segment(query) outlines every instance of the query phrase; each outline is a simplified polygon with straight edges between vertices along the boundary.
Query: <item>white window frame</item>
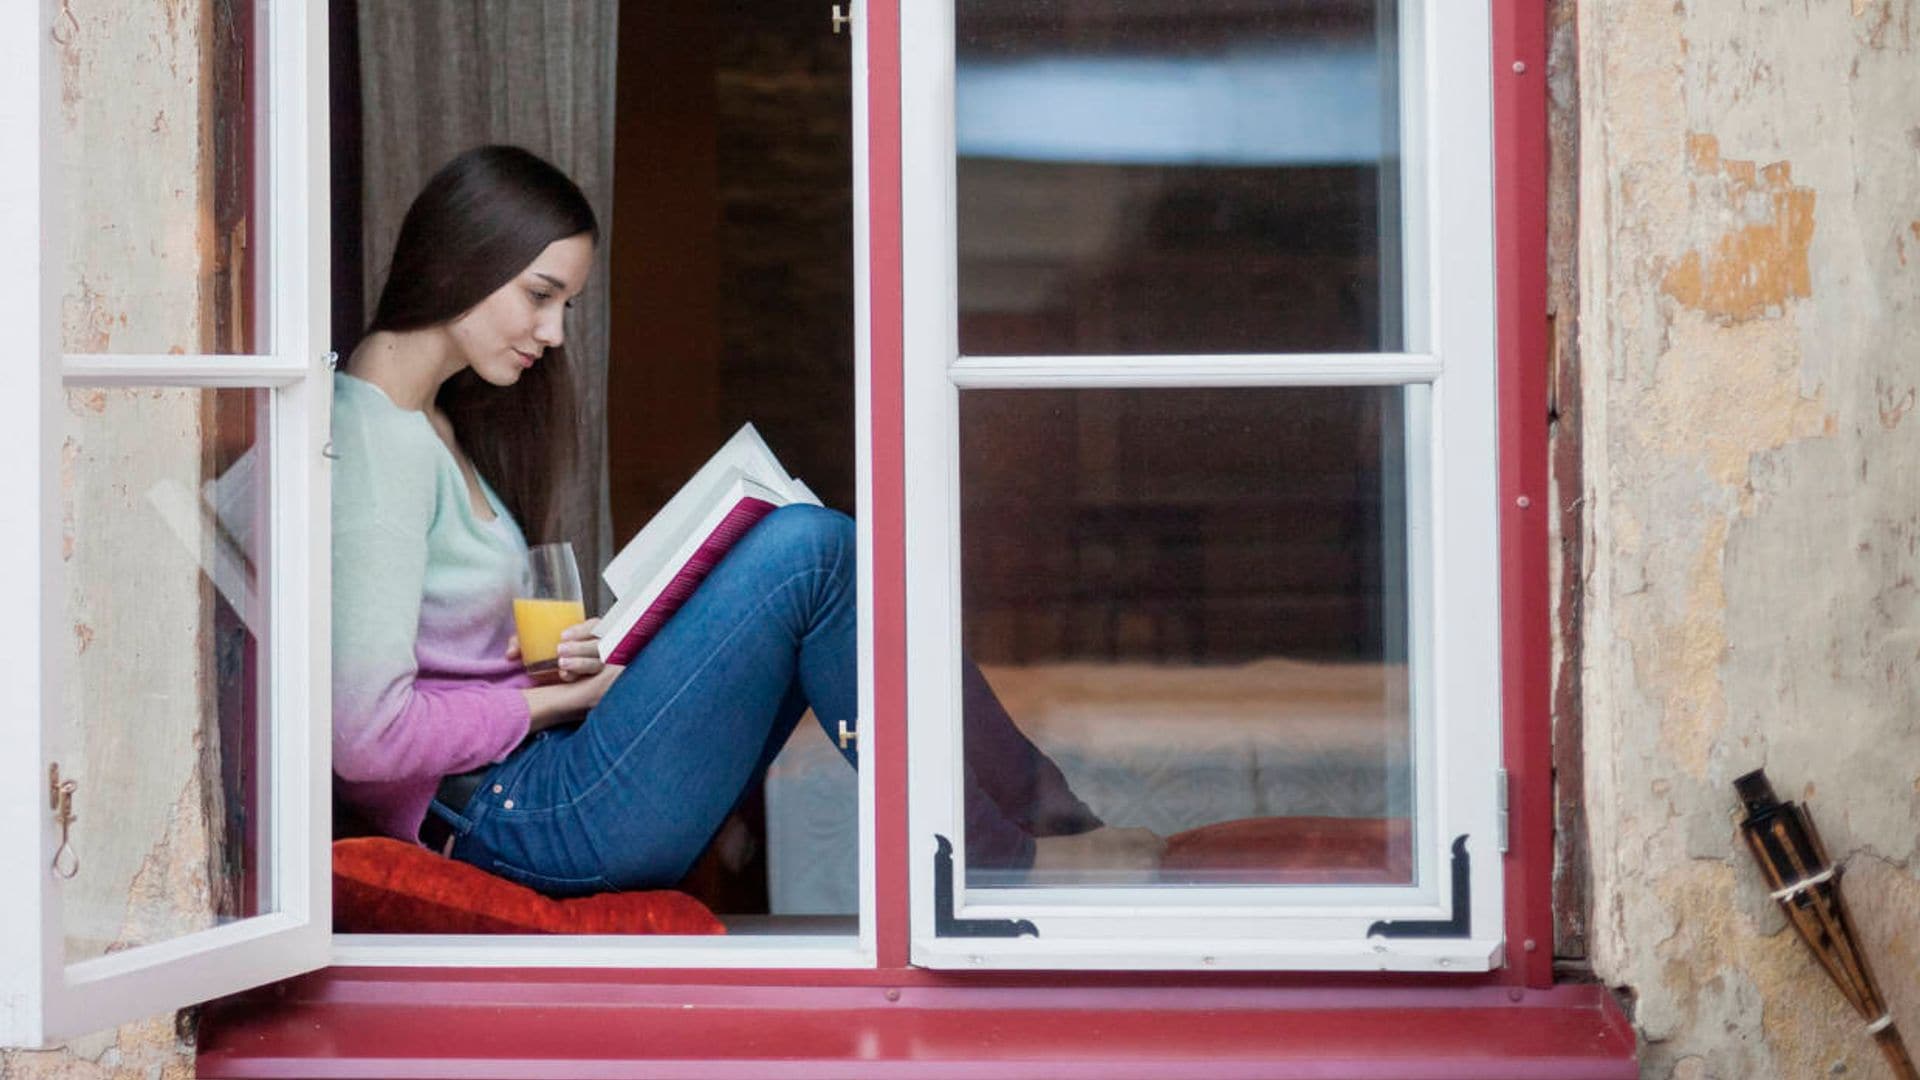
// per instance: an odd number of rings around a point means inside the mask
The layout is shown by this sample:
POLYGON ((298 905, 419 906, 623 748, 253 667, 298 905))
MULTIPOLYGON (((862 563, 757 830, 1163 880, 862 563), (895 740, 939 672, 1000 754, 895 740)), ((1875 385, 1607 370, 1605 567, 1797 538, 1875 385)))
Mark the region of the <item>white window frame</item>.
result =
MULTIPOLYGON (((858 929, 855 935, 765 934, 731 936, 467 935, 333 935, 332 964, 362 967, 742 969, 853 970, 877 967, 875 830, 876 796, 874 769, 858 769, 858 929)), ((872 551, 871 272, 866 5, 857 5, 851 22, 853 231, 855 313, 855 480, 857 553, 857 697, 861 755, 872 761, 882 751, 885 736, 866 720, 874 714, 874 581, 872 551)))
MULTIPOLYGON (((0 852, 12 883, 0 905, 0 1044, 30 1047, 147 1017, 326 964, 330 918, 329 821, 329 484, 322 454, 331 395, 323 342, 327 330, 326 5, 280 4, 260 9, 270 119, 261 161, 266 170, 268 347, 264 354, 217 356, 61 355, 59 310, 64 256, 57 154, 49 152, 61 87, 48 28, 58 24, 57 4, 9 5, 4 15, 5 91, 21 107, 6 114, 0 142, 20 167, 9 171, 5 237, 34 287, 7 291, 8 314, 28 329, 34 357, 20 393, 0 395, 8 468, 0 472, 0 501, 36 509, 0 525, 0 553, 12 567, 0 589, 14 611, 38 613, 0 631, 24 678, 8 681, 6 813, 0 852), (49 736, 64 710, 66 582, 57 535, 61 498, 57 474, 66 388, 119 385, 269 389, 271 576, 270 697, 263 705, 268 832, 261 857, 273 897, 268 913, 68 965, 65 959, 61 879, 49 869, 60 841, 48 803, 48 774, 56 752, 49 736)), ((88 829, 112 828, 109 822, 76 822, 74 842, 83 849, 88 829)))
POLYGON ((933 968, 1486 971, 1503 963, 1504 915, 1499 827, 1500 701, 1490 5, 1403 0, 1400 24, 1405 352, 1362 355, 962 357, 957 340, 957 294, 954 0, 928 0, 902 9, 906 470, 913 478, 906 506, 913 962, 933 968), (964 388, 1405 386, 1415 880, 1412 886, 974 889, 965 887, 961 756, 958 394, 964 388), (1467 835, 1470 935, 1368 936, 1376 920, 1455 920, 1451 848, 1467 835), (1028 920, 1036 935, 973 936, 939 932, 946 919, 1028 920), (951 911, 936 912, 935 835, 952 838, 951 911))
MULTIPOLYGON (((46 151, 60 76, 47 44, 54 4, 8 10, 14 33, 4 85, 24 107, 0 119, 0 142, 39 167, 9 171, 0 223, 16 252, 38 252, 31 297, 8 294, 9 313, 37 344, 36 393, 0 396, 5 446, 17 468, 0 473, 0 497, 41 511, 0 529, 0 554, 17 566, 42 566, 41 574, 0 575, 0 596, 42 617, 0 626, 0 644, 39 661, 8 687, 11 746, 35 749, 8 760, 10 784, 0 806, 37 829, 0 830, 0 864, 42 888, 12 890, 0 909, 12 931, 0 932, 0 1003, 0 1046, 30 1047, 178 1008, 327 966, 863 969, 877 965, 873 770, 858 773, 860 923, 856 935, 749 935, 736 937, 332 934, 330 881, 330 487, 322 461, 332 393, 324 345, 329 335, 328 42, 325 6, 270 0, 258 10, 269 35, 268 170, 271 179, 269 351, 253 356, 60 355, 58 156, 46 151), (273 913, 66 968, 61 963, 58 880, 44 871, 58 842, 45 801, 46 757, 40 722, 58 717, 63 673, 58 649, 40 649, 39 641, 61 641, 65 581, 57 553, 60 494, 50 465, 57 462, 65 387, 110 386, 271 387, 274 460, 272 684, 275 746, 272 860, 280 901, 273 913)), ((852 22, 857 504, 864 510, 872 500, 868 103, 865 10, 852 22)), ((874 705, 871 513, 859 512, 858 709, 869 717, 874 705)), ((884 735, 862 723, 863 752, 876 753, 884 735)))

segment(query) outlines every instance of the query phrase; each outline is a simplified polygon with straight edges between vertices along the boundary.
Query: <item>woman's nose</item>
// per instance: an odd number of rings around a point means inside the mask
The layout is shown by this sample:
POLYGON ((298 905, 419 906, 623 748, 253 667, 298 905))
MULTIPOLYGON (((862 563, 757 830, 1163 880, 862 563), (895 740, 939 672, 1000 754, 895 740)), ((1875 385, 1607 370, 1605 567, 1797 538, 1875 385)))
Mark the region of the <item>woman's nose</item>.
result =
POLYGON ((561 346, 564 341, 564 309, 556 304, 549 310, 541 314, 535 327, 535 337, 543 347, 552 348, 561 346))

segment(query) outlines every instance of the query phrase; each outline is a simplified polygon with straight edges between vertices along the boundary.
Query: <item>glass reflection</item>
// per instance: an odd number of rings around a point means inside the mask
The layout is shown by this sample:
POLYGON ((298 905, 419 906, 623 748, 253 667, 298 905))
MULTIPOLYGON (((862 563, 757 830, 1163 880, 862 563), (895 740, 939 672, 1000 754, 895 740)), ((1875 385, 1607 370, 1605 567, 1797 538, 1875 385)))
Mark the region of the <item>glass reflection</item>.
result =
POLYGON ((269 390, 141 387, 72 389, 67 392, 62 477, 67 644, 64 717, 55 754, 63 776, 76 782, 70 852, 79 870, 62 888, 65 955, 69 963, 155 943, 276 909, 265 843, 270 796, 263 771, 268 686, 269 390))
POLYGON ((1399 344, 1397 32, 1390 0, 1276 6, 1209 0, 1177 5, 1039 0, 962 0, 957 9, 956 70, 960 349, 966 355, 1033 355, 1396 350, 1399 344))
MULTIPOLYGON (((1097 860, 1053 873, 969 862, 968 885, 1404 883, 1411 880, 1403 391, 1398 388, 972 391, 961 393, 963 646, 1021 730, 1060 768, 1073 791, 1110 827, 1148 829, 1170 841, 1156 871, 1144 874, 1097 860)), ((968 692, 965 707, 975 711, 991 697, 968 692)))

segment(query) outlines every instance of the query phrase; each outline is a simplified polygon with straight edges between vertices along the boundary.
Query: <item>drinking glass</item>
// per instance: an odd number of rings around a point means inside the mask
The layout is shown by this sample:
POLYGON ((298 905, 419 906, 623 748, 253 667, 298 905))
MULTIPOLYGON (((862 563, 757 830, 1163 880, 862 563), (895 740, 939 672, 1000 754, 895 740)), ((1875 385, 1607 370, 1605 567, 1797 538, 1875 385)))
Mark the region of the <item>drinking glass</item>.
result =
POLYGON ((537 676, 550 676, 559 674, 558 647, 562 631, 586 620, 577 562, 570 542, 536 544, 529 548, 519 591, 514 600, 514 614, 523 663, 528 672, 537 676))

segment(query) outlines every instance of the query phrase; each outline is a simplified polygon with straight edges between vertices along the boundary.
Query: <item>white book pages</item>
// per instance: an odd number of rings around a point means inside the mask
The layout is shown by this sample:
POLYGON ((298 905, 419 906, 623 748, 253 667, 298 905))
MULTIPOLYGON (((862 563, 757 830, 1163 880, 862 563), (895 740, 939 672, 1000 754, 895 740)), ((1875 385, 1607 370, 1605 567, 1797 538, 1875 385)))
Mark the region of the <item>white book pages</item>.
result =
MULTIPOLYGON (((748 422, 721 447, 610 562, 601 576, 615 597, 623 599, 638 586, 679 547, 683 539, 737 478, 750 478, 772 491, 788 494, 792 481, 752 424, 748 422)), ((781 500, 819 502, 808 490, 802 498, 781 500)))
POLYGON ((822 505, 807 485, 787 475, 750 424, 743 427, 670 501, 618 555, 604 576, 619 600, 599 621, 600 652, 603 659, 627 663, 689 596, 732 544, 772 508, 798 503, 822 505))

